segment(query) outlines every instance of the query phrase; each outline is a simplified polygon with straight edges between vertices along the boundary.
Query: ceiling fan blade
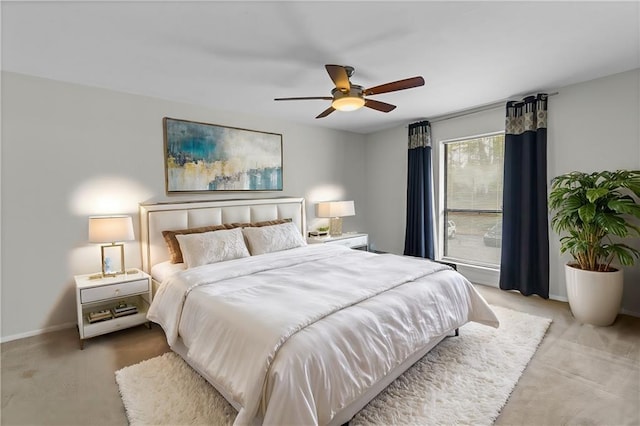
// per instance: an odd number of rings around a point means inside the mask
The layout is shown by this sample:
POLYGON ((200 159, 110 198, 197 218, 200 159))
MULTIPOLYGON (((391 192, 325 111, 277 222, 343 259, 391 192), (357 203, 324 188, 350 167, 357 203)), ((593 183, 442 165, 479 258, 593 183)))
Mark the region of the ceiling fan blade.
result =
POLYGON ((423 77, 419 76, 384 84, 363 90, 365 95, 373 95, 408 89, 421 86, 425 84, 423 77))
POLYGON ((331 97, 293 97, 289 98, 274 98, 274 101, 279 101, 298 100, 333 100, 333 98, 331 97))
POLYGON ((379 101, 370 99, 366 99, 365 101, 365 105, 363 106, 367 107, 383 112, 387 113, 395 109, 397 107, 394 105, 379 101))
POLYGON ((348 75, 345 67, 338 65, 324 65, 330 77, 335 84, 336 88, 344 92, 349 92, 351 87, 348 75))
POLYGON ((322 118, 323 118, 327 116, 332 113, 332 112, 336 110, 332 107, 329 107, 320 114, 314 118, 317 118, 315 119, 322 118))

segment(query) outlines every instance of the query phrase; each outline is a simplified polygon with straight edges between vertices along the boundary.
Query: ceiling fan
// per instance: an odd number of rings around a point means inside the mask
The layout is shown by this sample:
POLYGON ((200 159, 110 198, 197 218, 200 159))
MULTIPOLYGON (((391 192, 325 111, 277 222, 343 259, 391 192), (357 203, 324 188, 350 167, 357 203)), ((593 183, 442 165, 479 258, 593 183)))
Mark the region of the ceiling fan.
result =
POLYGON ((421 86, 425 83, 423 77, 419 76, 388 83, 365 89, 361 86, 350 83, 350 78, 353 74, 355 70, 352 66, 330 65, 324 65, 330 77, 335 84, 335 88, 331 92, 333 97, 304 97, 282 98, 275 98, 274 101, 301 100, 332 100, 331 106, 318 115, 316 119, 325 117, 336 110, 345 111, 351 111, 356 110, 364 106, 370 108, 387 113, 396 108, 396 106, 388 103, 366 98, 368 96, 397 91, 421 86))

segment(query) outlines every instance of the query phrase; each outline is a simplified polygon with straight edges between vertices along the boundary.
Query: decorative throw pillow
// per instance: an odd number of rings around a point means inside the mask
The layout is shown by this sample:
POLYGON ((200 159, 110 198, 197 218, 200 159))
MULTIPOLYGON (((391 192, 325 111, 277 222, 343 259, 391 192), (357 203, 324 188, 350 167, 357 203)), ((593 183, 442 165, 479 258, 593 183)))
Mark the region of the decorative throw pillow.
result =
POLYGON ((247 241, 251 255, 256 255, 284 250, 290 249, 303 246, 307 244, 297 226, 291 222, 282 224, 258 227, 248 227, 241 229, 247 241))
POLYGON ((187 268, 192 268, 198 266, 239 258, 248 257, 250 254, 245 244, 241 229, 237 228, 235 229, 214 231, 210 232, 186 234, 177 234, 176 237, 179 243, 187 268))
POLYGON ((292 222, 292 218, 287 218, 285 219, 279 219, 249 223, 230 223, 192 228, 177 230, 166 230, 162 232, 169 251, 171 263, 183 263, 184 261, 182 253, 176 235, 182 235, 207 232, 230 229, 249 227, 259 227, 292 222))
POLYGON ((229 229, 224 225, 211 225, 213 226, 208 226, 193 228, 178 230, 166 230, 162 232, 170 254, 170 263, 182 263, 184 262, 181 250, 176 235, 181 235, 194 234, 215 231, 229 229))

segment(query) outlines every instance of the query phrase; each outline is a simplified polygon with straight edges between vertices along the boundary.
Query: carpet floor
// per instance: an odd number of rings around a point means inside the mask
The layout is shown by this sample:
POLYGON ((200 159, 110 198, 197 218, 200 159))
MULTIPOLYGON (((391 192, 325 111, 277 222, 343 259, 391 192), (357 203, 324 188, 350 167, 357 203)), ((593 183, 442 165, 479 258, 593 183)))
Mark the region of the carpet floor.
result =
MULTIPOLYGON (((461 424, 488 425, 493 423, 544 336, 551 320, 499 307, 492 307, 500 320, 500 329, 495 329, 472 322, 462 327, 458 338, 446 339, 391 384, 351 420, 350 425, 419 425, 461 424)), ((130 425, 231 425, 237 413, 220 394, 175 354, 170 353, 115 371, 117 381, 130 425)))

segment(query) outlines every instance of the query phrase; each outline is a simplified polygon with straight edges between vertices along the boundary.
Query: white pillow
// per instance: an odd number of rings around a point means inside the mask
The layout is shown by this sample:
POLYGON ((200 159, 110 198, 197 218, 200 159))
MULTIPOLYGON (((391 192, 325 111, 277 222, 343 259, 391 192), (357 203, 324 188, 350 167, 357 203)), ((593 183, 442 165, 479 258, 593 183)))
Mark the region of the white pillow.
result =
POLYGON ((304 246, 307 244, 297 227, 293 222, 288 223, 259 227, 248 227, 241 229, 248 243, 249 249, 252 255, 256 255, 279 251, 304 246))
POLYGON ((182 271, 186 269, 185 263, 173 263, 170 261, 165 261, 154 265, 151 269, 151 277, 159 283, 163 283, 165 279, 171 275, 176 272, 182 271))
POLYGON ((198 266, 239 258, 248 257, 250 254, 245 244, 243 236, 240 228, 230 229, 193 234, 176 235, 187 268, 192 268, 198 266))

